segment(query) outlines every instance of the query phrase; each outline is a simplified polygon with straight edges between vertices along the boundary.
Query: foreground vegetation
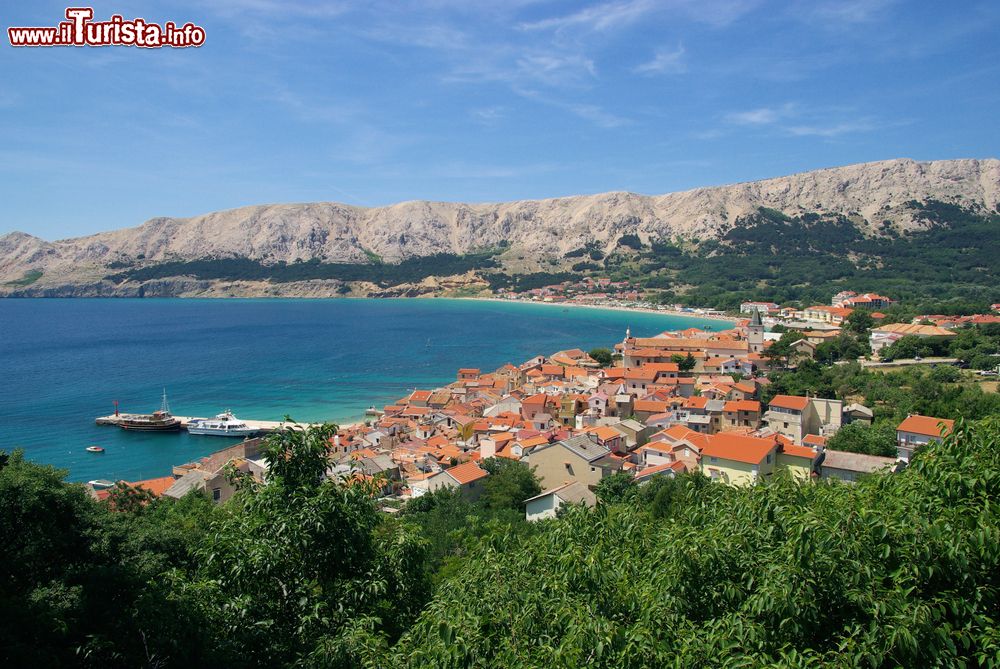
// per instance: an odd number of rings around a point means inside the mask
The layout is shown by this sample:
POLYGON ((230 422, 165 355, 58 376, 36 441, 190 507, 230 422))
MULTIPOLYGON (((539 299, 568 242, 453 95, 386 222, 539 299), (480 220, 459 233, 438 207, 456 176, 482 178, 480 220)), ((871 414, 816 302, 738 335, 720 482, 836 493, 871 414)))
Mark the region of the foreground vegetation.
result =
POLYGON ((150 499, 139 492, 120 488, 103 504, 62 479, 63 473, 13 455, 0 458, 0 661, 6 666, 405 666, 601 667, 716 666, 998 666, 1000 585, 1000 425, 995 421, 961 423, 945 443, 920 451, 906 471, 851 484, 801 484, 782 478, 744 490, 713 484, 696 475, 639 486, 612 480, 598 490, 603 502, 597 509, 569 508, 557 519, 530 526, 508 514, 515 500, 538 483, 512 463, 479 503, 454 505, 445 496, 423 501, 396 518, 378 512, 372 489, 361 483, 321 481, 329 428, 274 435, 264 452, 272 471, 267 486, 240 479, 237 497, 221 508, 196 495, 178 501, 150 499), (447 538, 464 533, 463 521, 480 528, 451 544, 447 538))

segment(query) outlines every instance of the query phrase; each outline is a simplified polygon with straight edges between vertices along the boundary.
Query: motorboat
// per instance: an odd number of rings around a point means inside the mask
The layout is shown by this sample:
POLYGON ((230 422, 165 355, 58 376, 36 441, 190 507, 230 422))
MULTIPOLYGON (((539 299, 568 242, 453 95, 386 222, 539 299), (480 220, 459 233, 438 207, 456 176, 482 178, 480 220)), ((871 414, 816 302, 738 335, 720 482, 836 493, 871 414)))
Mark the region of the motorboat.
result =
POLYGON ((211 418, 201 418, 188 420, 187 431, 193 435, 200 435, 234 437, 247 437, 257 434, 260 430, 249 426, 243 421, 235 417, 231 410, 227 410, 211 418))

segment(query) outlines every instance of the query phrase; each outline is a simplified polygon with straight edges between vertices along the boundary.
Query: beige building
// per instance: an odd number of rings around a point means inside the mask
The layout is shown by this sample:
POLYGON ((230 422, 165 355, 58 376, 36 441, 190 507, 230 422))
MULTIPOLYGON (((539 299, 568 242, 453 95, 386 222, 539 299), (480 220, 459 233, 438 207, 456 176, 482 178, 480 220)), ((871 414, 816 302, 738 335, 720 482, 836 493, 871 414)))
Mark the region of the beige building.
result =
POLYGON ((542 485, 547 489, 555 488, 569 482, 579 482, 589 486, 594 486, 604 478, 620 470, 621 461, 611 456, 611 451, 590 434, 583 434, 568 439, 536 447, 532 452, 521 459, 533 468, 542 485))
POLYGON ((429 492, 434 492, 441 489, 457 489, 466 497, 472 500, 476 499, 482 494, 484 481, 488 476, 488 472, 473 462, 466 462, 434 474, 422 480, 411 481, 412 496, 417 497, 429 492))
POLYGON ((796 444, 801 444, 805 436, 811 434, 830 436, 840 428, 842 419, 842 401, 796 396, 777 395, 772 399, 764 416, 764 421, 771 430, 786 437, 796 444))
POLYGON ((579 482, 571 482, 546 491, 525 501, 525 518, 529 521, 536 521, 555 517, 562 506, 566 504, 582 504, 589 507, 595 506, 597 501, 595 494, 584 484, 579 482))
POLYGON ((750 485, 773 475, 778 447, 778 442, 773 438, 767 439, 728 433, 721 433, 711 437, 701 453, 701 468, 703 473, 713 480, 732 485, 750 485))

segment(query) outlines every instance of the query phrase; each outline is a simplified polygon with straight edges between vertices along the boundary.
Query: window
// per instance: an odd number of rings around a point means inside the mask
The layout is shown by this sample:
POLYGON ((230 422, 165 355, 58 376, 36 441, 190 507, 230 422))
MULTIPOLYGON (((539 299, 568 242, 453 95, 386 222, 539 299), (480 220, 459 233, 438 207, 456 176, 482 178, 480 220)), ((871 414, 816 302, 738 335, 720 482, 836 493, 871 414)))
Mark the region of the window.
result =
POLYGON ((213 488, 212 493, 212 495, 213 501, 218 502, 221 500, 221 488, 213 488))
POLYGON ((770 464, 772 461, 772 454, 769 453, 766 457, 766 463, 770 464))
POLYGON ((713 456, 710 457, 710 462, 715 463, 719 462, 718 461, 718 458, 713 456))

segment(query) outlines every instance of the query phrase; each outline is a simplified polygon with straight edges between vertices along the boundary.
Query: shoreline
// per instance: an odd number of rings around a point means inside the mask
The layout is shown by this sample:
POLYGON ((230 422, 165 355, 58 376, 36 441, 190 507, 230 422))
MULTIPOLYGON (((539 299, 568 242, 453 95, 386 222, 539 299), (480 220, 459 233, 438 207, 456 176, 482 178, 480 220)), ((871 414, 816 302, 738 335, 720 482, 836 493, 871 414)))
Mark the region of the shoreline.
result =
POLYGON ((658 309, 649 307, 599 304, 585 304, 573 302, 549 302, 491 297, 419 298, 402 298, 406 299, 450 299, 515 304, 526 304, 561 307, 638 313, 712 320, 734 324, 738 319, 720 315, 681 311, 674 309, 658 309))

